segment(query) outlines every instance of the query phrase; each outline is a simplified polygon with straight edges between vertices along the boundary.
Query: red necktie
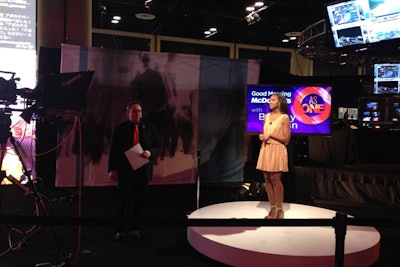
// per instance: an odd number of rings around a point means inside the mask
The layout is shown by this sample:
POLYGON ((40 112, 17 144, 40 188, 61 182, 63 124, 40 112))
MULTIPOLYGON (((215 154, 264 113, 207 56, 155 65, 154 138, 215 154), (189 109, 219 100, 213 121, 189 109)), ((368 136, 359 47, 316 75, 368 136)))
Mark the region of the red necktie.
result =
POLYGON ((133 145, 135 145, 139 143, 139 133, 138 124, 135 123, 134 126, 134 138, 133 145))

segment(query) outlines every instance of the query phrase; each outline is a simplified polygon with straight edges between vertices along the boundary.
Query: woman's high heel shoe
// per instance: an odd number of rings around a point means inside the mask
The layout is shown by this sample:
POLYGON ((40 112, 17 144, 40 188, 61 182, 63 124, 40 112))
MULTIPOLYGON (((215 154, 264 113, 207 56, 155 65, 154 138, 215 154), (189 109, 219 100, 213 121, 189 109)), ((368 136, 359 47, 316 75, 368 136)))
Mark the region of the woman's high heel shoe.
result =
POLYGON ((280 219, 284 219, 284 213, 283 208, 277 208, 276 211, 276 217, 274 218, 280 219))
POLYGON ((266 219, 275 219, 277 214, 277 209, 275 205, 271 205, 271 208, 268 214, 265 218, 266 219))

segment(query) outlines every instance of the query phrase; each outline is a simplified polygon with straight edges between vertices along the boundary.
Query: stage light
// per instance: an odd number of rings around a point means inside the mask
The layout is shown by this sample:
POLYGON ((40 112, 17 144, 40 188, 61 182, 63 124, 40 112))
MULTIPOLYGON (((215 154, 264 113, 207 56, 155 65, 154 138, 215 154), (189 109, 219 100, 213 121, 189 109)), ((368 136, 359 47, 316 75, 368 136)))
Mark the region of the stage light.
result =
POLYGON ((245 17, 247 18, 245 18, 249 26, 250 25, 251 25, 255 23, 256 22, 260 21, 261 19, 260 15, 255 12, 252 12, 245 17))
POLYGON ((212 27, 208 30, 204 31, 205 37, 206 38, 208 38, 216 34, 217 32, 218 34, 218 32, 217 28, 213 27, 212 27))
POLYGON ((111 23, 116 24, 118 24, 121 20, 121 16, 115 15, 114 15, 111 21, 111 23))
POLYGON ((145 0, 144 2, 144 6, 147 11, 149 12, 151 11, 151 7, 153 3, 153 1, 151 0, 145 0))
POLYGON ((261 15, 260 17, 259 12, 268 8, 268 6, 264 6, 264 3, 258 2, 258 4, 253 6, 247 7, 246 10, 248 11, 252 10, 249 14, 245 16, 245 19, 249 26, 261 20, 261 15))
POLYGON ((294 41, 298 39, 298 38, 301 34, 301 32, 288 32, 284 34, 286 35, 285 36, 284 40, 287 40, 287 42, 292 41, 294 41))

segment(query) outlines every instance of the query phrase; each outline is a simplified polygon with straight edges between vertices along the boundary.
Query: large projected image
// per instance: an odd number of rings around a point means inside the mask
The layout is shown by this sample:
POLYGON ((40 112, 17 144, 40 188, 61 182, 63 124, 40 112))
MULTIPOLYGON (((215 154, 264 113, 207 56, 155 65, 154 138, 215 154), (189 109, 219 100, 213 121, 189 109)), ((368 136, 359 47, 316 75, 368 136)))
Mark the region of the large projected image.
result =
POLYGON ((36 0, 28 0, 24 1, 12 0, 0 0, 0 59, 0 71, 15 73, 19 87, 24 87, 33 88, 36 83, 36 0))
POLYGON ((34 153, 35 149, 34 132, 34 122, 27 123, 20 116, 21 112, 27 107, 27 100, 20 95, 24 88, 35 88, 36 80, 36 0, 27 0, 23 1, 13 0, 0 0, 0 138, 1 148, 5 153, 2 153, 1 164, 2 176, 0 182, 2 184, 7 184, 11 183, 9 179, 3 179, 3 176, 14 177, 18 180, 22 180, 28 177, 24 173, 24 165, 29 171, 34 178, 34 153))
POLYGON ((269 96, 275 93, 279 93, 286 96, 289 107, 289 115, 291 123, 291 130, 292 134, 317 135, 329 135, 331 132, 331 120, 330 122, 331 110, 332 87, 328 85, 249 85, 247 88, 247 120, 246 129, 249 134, 259 134, 263 129, 263 122, 265 114, 269 112, 269 96))

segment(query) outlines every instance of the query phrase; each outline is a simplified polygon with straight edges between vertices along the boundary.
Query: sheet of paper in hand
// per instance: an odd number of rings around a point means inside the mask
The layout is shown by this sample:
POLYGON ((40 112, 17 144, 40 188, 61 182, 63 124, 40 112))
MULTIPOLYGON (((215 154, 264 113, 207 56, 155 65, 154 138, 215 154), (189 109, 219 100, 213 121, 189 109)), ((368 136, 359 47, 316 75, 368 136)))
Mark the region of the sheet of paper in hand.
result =
POLYGON ((144 151, 140 144, 140 142, 124 152, 128 159, 133 169, 136 170, 141 167, 148 163, 150 161, 146 158, 144 158, 140 156, 144 151))

